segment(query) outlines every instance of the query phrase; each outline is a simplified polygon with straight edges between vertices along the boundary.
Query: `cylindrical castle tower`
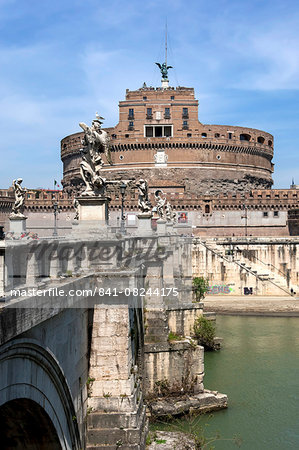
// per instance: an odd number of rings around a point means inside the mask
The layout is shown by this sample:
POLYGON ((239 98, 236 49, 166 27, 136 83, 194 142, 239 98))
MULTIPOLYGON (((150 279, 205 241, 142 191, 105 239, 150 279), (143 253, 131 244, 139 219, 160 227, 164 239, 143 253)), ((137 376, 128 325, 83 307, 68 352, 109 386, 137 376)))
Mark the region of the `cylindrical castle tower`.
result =
MULTIPOLYGON (((215 125, 205 125, 198 121, 198 102, 195 98, 193 88, 179 87, 156 88, 144 86, 136 91, 126 91, 126 99, 119 103, 119 123, 113 128, 104 129, 109 133, 111 141, 111 153, 113 165, 104 165, 103 170, 106 178, 146 178, 151 186, 165 185, 166 181, 172 185, 185 186, 185 191, 191 193, 214 194, 232 191, 247 191, 258 188, 271 188, 272 182, 273 135, 260 130, 235 126, 215 125)), ((83 133, 78 132, 61 140, 61 158, 63 162, 63 187, 68 191, 77 191, 82 183, 79 170, 81 141, 83 133)))

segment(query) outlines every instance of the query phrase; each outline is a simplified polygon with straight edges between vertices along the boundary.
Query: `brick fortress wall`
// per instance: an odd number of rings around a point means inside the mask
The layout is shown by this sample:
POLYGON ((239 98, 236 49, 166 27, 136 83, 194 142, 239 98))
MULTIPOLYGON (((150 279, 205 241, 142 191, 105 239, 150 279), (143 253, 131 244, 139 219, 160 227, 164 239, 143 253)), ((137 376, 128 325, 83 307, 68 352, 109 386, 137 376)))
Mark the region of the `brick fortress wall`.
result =
MULTIPOLYGON (((198 101, 194 98, 194 89, 181 87, 175 89, 149 88, 144 87, 136 91, 126 91, 126 100, 119 103, 119 123, 113 128, 107 128, 111 141, 112 166, 104 165, 103 170, 109 178, 124 177, 146 178, 155 185, 157 180, 177 182, 183 184, 190 193, 209 193, 213 195, 225 191, 246 191, 257 188, 271 188, 272 182, 273 135, 260 130, 242 127, 218 125, 205 125, 198 121, 198 101), (165 161, 163 168, 154 158, 158 153, 165 161)), ((81 141, 83 133, 77 133, 62 139, 61 144, 61 158, 63 162, 63 185, 66 191, 73 192, 77 190, 81 182, 79 170, 81 141)))

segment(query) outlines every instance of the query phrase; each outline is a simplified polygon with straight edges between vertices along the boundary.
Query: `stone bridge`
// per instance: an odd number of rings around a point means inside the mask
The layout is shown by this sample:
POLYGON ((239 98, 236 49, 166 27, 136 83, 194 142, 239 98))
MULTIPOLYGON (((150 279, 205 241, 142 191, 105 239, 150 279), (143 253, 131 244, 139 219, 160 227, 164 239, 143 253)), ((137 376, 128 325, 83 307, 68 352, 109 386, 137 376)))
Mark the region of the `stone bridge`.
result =
MULTIPOLYGON (((189 338, 195 317, 202 313, 202 305, 192 303, 191 280, 191 242, 189 238, 167 235, 164 236, 97 238, 91 236, 85 239, 71 236, 66 239, 45 239, 37 241, 0 241, 0 294, 2 298, 0 320, 0 420, 2 448, 27 449, 145 449, 147 426, 144 399, 157 395, 157 387, 166 382, 169 390, 197 395, 197 405, 205 395, 205 402, 215 402, 215 396, 203 392, 203 349, 189 338), (169 331, 180 336, 180 341, 169 342, 169 331)), ((226 400, 221 398, 223 407, 226 400)))

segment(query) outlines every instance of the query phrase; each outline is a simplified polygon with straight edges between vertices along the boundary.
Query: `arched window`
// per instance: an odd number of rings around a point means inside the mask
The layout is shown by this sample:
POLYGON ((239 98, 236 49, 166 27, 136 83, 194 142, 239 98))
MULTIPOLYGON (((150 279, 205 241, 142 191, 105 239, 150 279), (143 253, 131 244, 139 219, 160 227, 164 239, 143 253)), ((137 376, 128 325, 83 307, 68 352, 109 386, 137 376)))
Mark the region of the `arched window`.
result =
POLYGON ((268 142, 269 147, 270 146, 272 146, 272 141, 270 139, 268 142))
POLYGON ((211 205, 207 204, 205 206, 205 213, 208 214, 210 213, 210 206, 211 205))
POLYGON ((265 140, 262 136, 259 136, 257 140, 258 142, 258 143, 262 144, 266 141, 265 140))
POLYGON ((202 133, 201 136, 205 138, 207 137, 207 133, 202 133))
POLYGON ((242 133, 244 134, 240 134, 240 140, 243 141, 250 141, 251 137, 249 134, 248 134, 242 133))

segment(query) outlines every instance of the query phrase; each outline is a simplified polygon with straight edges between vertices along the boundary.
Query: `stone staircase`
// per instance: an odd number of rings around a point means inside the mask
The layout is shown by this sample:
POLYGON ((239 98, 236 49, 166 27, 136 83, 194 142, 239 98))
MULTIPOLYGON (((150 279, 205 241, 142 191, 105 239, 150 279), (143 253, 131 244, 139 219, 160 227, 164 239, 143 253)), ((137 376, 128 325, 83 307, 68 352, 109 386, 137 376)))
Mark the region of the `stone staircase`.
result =
MULTIPOLYGON (((114 450, 118 448, 126 450, 140 450, 145 447, 145 442, 148 430, 145 407, 142 402, 139 402, 139 407, 136 413, 132 414, 129 410, 127 414, 124 411, 122 414, 112 411, 110 412, 106 410, 93 412, 87 416, 87 442, 86 449, 91 450, 114 450)), ((124 398, 123 401, 125 404, 128 400, 130 404, 130 399, 124 398)))
POLYGON ((294 286, 288 285, 287 279, 283 275, 282 273, 277 273, 269 269, 268 266, 260 261, 252 262, 246 257, 242 251, 237 258, 225 255, 225 250, 223 246, 218 244, 212 239, 208 239, 204 241, 197 240, 197 243, 202 245, 209 251, 213 253, 216 257, 222 260, 229 272, 231 266, 238 266, 240 273, 244 271, 256 279, 256 295, 292 295, 292 292, 299 292, 298 286, 294 286))

